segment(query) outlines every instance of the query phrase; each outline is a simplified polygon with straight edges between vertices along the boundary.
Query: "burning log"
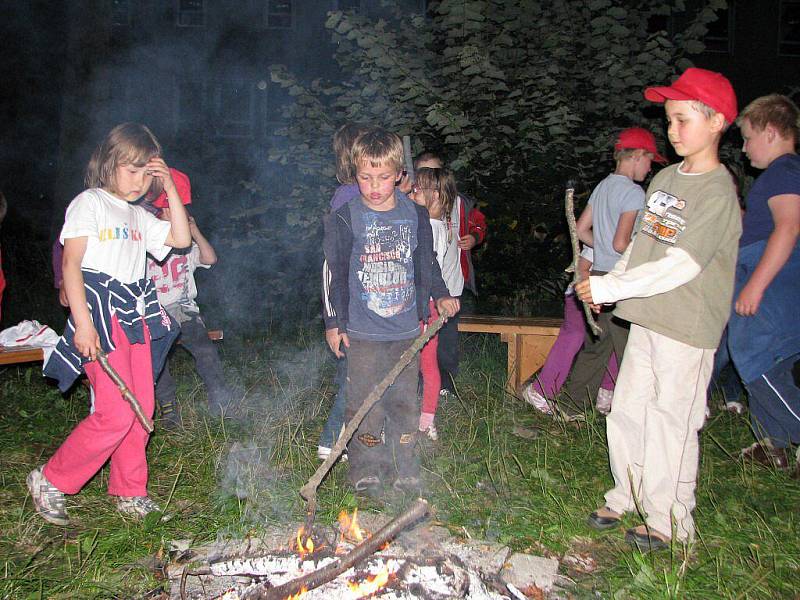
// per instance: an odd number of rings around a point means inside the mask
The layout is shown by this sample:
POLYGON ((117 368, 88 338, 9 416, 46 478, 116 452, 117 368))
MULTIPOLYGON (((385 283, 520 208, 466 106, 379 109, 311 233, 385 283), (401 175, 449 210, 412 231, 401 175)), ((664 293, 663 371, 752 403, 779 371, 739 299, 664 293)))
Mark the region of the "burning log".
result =
POLYGON ((426 500, 420 498, 406 511, 391 521, 371 537, 354 547, 348 554, 343 556, 337 561, 309 574, 273 588, 265 588, 261 586, 251 590, 242 595, 242 600, 283 600, 302 591, 307 591, 318 587, 334 579, 350 568, 373 554, 389 541, 395 537, 403 530, 426 515, 428 511, 428 504, 426 500))
POLYGON ((102 348, 98 348, 97 353, 97 359, 103 369, 118 387, 122 396, 130 405, 135 415, 147 433, 152 433, 154 430, 153 422, 145 415, 139 402, 121 377, 111 365, 108 360, 108 356, 102 348))
MULTIPOLYGON (((574 210, 574 192, 575 184, 571 179, 567 184, 565 195, 565 209, 572 249, 572 256, 573 284, 579 283, 580 278, 578 266, 580 255, 580 250, 574 210)), ((592 313, 591 309, 587 303, 582 303, 587 322, 593 334, 597 337, 602 333, 602 329, 598 326, 592 313)))
POLYGON ((300 494, 307 502, 307 515, 304 530, 307 534, 311 534, 316 511, 316 497, 317 489, 336 461, 340 456, 368 412, 382 397, 384 393, 394 382, 397 377, 423 347, 438 331, 442 327, 449 315, 443 313, 416 339, 402 355, 397 363, 375 387, 365 400, 362 405, 350 421, 331 450, 330 454, 301 489, 300 494))

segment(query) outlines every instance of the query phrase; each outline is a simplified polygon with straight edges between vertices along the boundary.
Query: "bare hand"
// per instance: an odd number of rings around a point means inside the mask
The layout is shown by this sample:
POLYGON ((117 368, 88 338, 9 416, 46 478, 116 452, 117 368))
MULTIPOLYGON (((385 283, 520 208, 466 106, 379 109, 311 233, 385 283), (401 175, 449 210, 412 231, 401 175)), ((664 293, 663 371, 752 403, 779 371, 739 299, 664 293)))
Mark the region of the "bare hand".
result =
POLYGON ((753 288, 749 283, 744 286, 735 303, 735 312, 741 316, 752 316, 756 314, 763 296, 763 291, 753 288))
POLYGON ((77 326, 74 335, 74 344, 79 353, 85 357, 90 358, 94 361, 97 355, 97 351, 100 346, 100 340, 97 332, 92 324, 87 326, 77 326))
POLYGON ((343 343, 345 348, 349 348, 349 336, 345 333, 339 333, 339 328, 326 329, 326 341, 329 347, 337 358, 342 358, 345 354, 340 348, 343 343))
POLYGON ((397 184, 398 190, 407 195, 411 190, 413 185, 408 173, 404 171, 404 173, 397 184))
POLYGON ((163 159, 159 157, 155 157, 150 159, 146 165, 147 172, 150 175, 161 180, 162 186, 167 195, 168 198, 178 198, 179 196, 170 171, 167 165, 163 159))
POLYGON ((591 291, 590 279, 588 278, 582 281, 581 281, 575 285, 575 292, 579 300, 586 303, 594 304, 591 291))
POLYGON ((457 314, 460 309, 460 299, 447 296, 438 299, 435 304, 440 315, 445 315, 445 320, 457 314))
POLYGON ((459 248, 468 251, 475 247, 477 243, 476 237, 468 233, 467 235, 461 236, 457 244, 459 248))

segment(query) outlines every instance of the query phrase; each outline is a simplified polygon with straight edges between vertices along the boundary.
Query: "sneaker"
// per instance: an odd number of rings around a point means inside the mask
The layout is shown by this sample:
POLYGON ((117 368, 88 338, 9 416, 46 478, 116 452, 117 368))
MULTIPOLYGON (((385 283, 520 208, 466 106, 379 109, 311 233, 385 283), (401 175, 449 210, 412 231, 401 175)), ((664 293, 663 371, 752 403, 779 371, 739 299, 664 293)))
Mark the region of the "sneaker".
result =
MULTIPOLYGON (((324 461, 328 458, 331 452, 331 448, 325 446, 319 445, 317 451, 317 455, 319 460, 324 461)), ((346 450, 342 452, 342 453, 339 459, 343 462, 347 462, 348 456, 346 450)))
POLYGON ((165 430, 174 430, 182 427, 182 419, 180 409, 176 402, 168 401, 161 404, 161 410, 160 421, 165 430))
POLYGON ((43 467, 38 467, 27 476, 26 483, 33 500, 36 512, 47 521, 56 525, 67 525, 70 521, 66 510, 64 493, 49 482, 43 474, 43 467))
POLYGON ((392 485, 393 489, 398 492, 419 493, 422 486, 420 478, 413 476, 407 476, 405 477, 398 477, 392 485))
POLYGON ((596 399, 596 408, 598 412, 604 415, 608 415, 611 409, 614 392, 603 388, 599 388, 596 399))
POLYGON ((120 513, 138 518, 144 518, 149 514, 156 511, 161 511, 161 507, 153 500, 148 496, 136 496, 132 497, 118 496, 116 502, 117 509, 120 513))
POLYGON ((435 425, 431 424, 424 432, 431 441, 438 441, 438 432, 435 425))
POLYGON ((725 411, 734 413, 740 415, 745 412, 745 408, 743 404, 737 401, 726 401, 724 407, 725 411))
POLYGON ((366 476, 358 480, 354 486, 357 495, 372 498, 378 498, 382 493, 382 485, 380 479, 376 476, 366 476))
POLYGON ((522 389, 522 398, 537 410, 545 414, 552 414, 552 407, 545 397, 534 390, 532 385, 528 385, 522 389))

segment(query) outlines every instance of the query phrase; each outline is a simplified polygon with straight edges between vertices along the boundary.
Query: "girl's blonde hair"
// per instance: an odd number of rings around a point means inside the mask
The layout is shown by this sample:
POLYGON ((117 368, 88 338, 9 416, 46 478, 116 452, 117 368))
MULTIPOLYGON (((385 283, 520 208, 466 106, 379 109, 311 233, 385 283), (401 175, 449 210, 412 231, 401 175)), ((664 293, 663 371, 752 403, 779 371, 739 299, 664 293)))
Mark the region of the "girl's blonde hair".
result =
MULTIPOLYGON (((113 192, 116 186, 115 173, 118 166, 130 164, 139 167, 144 166, 151 158, 162 156, 162 147, 154 135, 146 126, 136 123, 123 123, 113 128, 102 142, 97 146, 87 166, 85 180, 86 186, 90 188, 103 188, 113 192)), ((160 191, 161 184, 158 178, 154 178, 148 193, 157 195, 160 191)))
POLYGON ((352 163, 351 156, 351 151, 356 140, 363 134, 370 130, 369 126, 362 124, 350 122, 343 125, 336 131, 333 137, 333 148, 336 164, 336 177, 341 185, 355 183, 355 169, 352 163))
POLYGON ((427 190, 439 192, 439 199, 442 209, 442 218, 448 225, 448 230, 451 223, 451 215, 457 196, 457 191, 455 178, 451 170, 447 168, 431 168, 423 167, 415 171, 415 186, 422 190, 427 190))

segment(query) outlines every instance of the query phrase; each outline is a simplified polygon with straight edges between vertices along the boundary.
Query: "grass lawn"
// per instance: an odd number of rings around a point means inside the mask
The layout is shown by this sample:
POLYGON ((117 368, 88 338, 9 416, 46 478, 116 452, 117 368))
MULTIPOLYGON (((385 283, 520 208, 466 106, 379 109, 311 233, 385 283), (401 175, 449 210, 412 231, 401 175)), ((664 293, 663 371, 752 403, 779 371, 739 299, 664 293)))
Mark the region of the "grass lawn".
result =
MULTIPOLYGON (((302 520, 304 504, 296 492, 316 468, 316 440, 333 397, 333 367, 315 331, 279 347, 274 340, 225 341, 228 376, 246 392, 248 417, 243 424, 209 419, 203 409, 204 391, 185 356, 174 363, 186 428, 178 434, 157 430, 149 444, 150 492, 174 518, 165 523, 152 518, 140 523, 118 516, 105 493, 108 472, 106 467, 78 495, 67 498, 73 524, 65 528, 49 525, 34 514, 25 486, 26 473, 46 460, 87 410, 87 394, 81 386, 64 398, 41 378, 39 367, 0 369, 0 548, 3 598, 108 598, 159 597, 158 565, 170 540, 190 538, 197 542, 257 533, 264 523, 302 520)), ((477 335, 466 338, 459 384, 460 399, 441 405, 437 417, 440 441, 422 445, 424 477, 436 520, 458 534, 498 541, 516 550, 554 555, 582 554, 597 565, 590 573, 561 569, 575 583, 570 592, 574 598, 800 598, 800 483, 784 475, 737 461, 737 451, 751 441, 747 419, 715 412, 702 434, 696 544, 646 556, 623 543, 623 529, 599 534, 585 526, 586 515, 599 505, 611 481, 602 417, 577 427, 557 424, 503 393, 505 356, 497 338, 477 335), (512 433, 516 426, 542 428, 539 437, 529 441, 512 433)), ((320 489, 318 520, 332 522, 340 509, 356 507, 356 500, 344 482, 345 466, 340 464, 320 489)), ((624 524, 632 527, 638 519, 630 516, 624 524)))

